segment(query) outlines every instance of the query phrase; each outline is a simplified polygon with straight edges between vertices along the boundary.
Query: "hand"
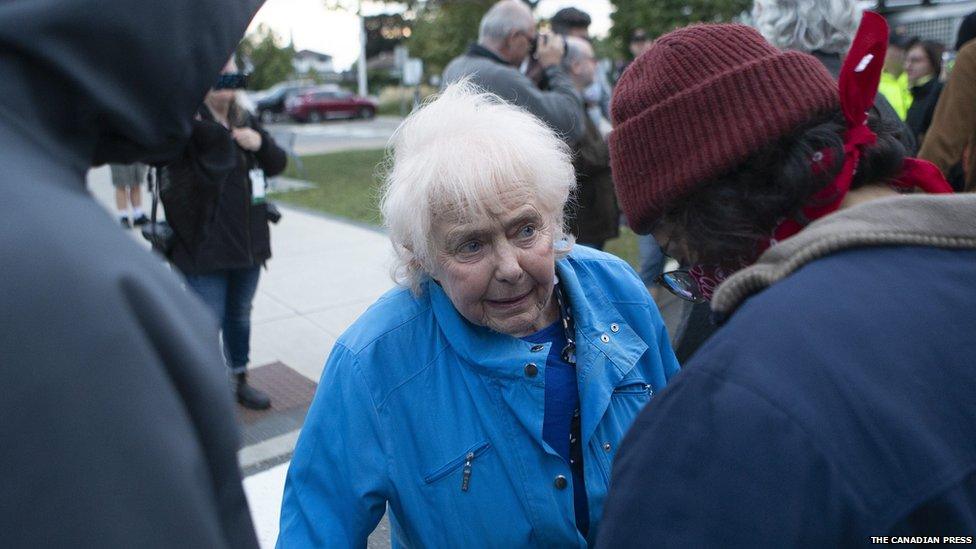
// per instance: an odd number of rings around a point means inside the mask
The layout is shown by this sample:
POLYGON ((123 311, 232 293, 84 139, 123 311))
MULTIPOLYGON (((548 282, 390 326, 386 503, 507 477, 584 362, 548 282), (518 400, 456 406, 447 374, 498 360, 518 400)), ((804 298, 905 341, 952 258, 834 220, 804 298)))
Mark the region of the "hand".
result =
POLYGON ((246 150, 254 152, 258 151, 262 145, 262 138, 260 133, 248 127, 232 128, 232 136, 239 146, 246 150))
POLYGON ((565 48, 564 39, 560 36, 545 32, 538 35, 538 45, 535 56, 541 66, 545 68, 558 64, 562 61, 565 48))

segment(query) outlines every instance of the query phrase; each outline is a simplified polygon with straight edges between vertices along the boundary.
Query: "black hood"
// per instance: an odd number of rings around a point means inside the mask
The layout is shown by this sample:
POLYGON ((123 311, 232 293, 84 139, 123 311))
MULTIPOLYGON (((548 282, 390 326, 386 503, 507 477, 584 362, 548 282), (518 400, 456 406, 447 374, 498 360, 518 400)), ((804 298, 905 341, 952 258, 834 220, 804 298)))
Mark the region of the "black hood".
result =
POLYGON ((4 0, 0 2, 0 124, 76 167, 112 162, 162 161, 178 152, 190 134, 192 116, 264 0, 4 0))

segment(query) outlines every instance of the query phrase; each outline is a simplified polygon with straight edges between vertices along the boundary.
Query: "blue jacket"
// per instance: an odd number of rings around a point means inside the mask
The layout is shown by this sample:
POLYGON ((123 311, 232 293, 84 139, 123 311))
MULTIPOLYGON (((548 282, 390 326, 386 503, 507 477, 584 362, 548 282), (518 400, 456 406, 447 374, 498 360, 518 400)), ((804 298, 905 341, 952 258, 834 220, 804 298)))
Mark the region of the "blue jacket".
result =
POLYGON ((871 545, 873 536, 933 536, 967 536, 971 545, 976 528, 976 264, 976 195, 937 197, 911 195, 869 202, 827 217, 766 252, 774 259, 731 278, 716 292, 713 309, 734 313, 635 422, 616 461, 599 547, 846 547, 871 545))
MULTIPOLYGON (((466 547, 587 546, 575 526, 572 485, 559 490, 553 481, 559 475, 572 479, 570 467, 542 440, 545 367, 550 345, 538 346, 470 324, 459 314, 440 287, 428 281, 420 298, 403 289, 392 290, 379 300, 339 339, 331 354, 299 440, 286 481, 278 547, 361 547, 388 507, 394 547, 466 547), (468 491, 460 490, 466 461, 470 467, 468 491), (529 378, 525 365, 535 363, 538 374, 529 378)), ((616 448, 636 415, 678 369, 660 313, 637 276, 621 259, 579 246, 568 257, 557 262, 557 275, 568 294, 575 319, 585 479, 591 520, 590 539, 595 540, 616 448)))

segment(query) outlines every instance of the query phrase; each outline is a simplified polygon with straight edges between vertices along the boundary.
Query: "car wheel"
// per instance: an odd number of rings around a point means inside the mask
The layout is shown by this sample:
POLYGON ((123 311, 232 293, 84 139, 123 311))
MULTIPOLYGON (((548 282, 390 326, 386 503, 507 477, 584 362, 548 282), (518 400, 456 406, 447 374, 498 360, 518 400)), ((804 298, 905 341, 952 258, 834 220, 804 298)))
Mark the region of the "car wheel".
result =
POLYGON ((318 123, 322 121, 322 115, 317 111, 311 111, 308 117, 308 121, 312 123, 318 123))
POLYGON ((259 117, 262 124, 269 124, 274 122, 274 113, 269 110, 261 110, 259 117))
POLYGON ((375 114, 374 110, 367 107, 364 107, 359 110, 359 118, 366 119, 372 119, 375 114))

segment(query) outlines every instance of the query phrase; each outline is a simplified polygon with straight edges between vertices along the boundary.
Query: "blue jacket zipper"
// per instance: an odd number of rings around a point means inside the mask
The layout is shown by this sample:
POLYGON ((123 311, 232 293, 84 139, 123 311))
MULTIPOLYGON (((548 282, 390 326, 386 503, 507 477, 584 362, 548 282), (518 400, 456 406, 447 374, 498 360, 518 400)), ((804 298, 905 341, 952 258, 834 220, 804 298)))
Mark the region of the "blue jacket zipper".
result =
POLYGON ((459 468, 463 466, 461 491, 467 491, 469 487, 473 468, 473 461, 479 456, 486 452, 490 447, 490 443, 486 441, 474 446, 467 450, 464 455, 454 460, 424 478, 425 484, 431 484, 447 476, 459 468))
POLYGON ((614 394, 642 394, 653 395, 653 389, 651 385, 643 382, 635 383, 622 386, 615 387, 613 391, 614 394))

